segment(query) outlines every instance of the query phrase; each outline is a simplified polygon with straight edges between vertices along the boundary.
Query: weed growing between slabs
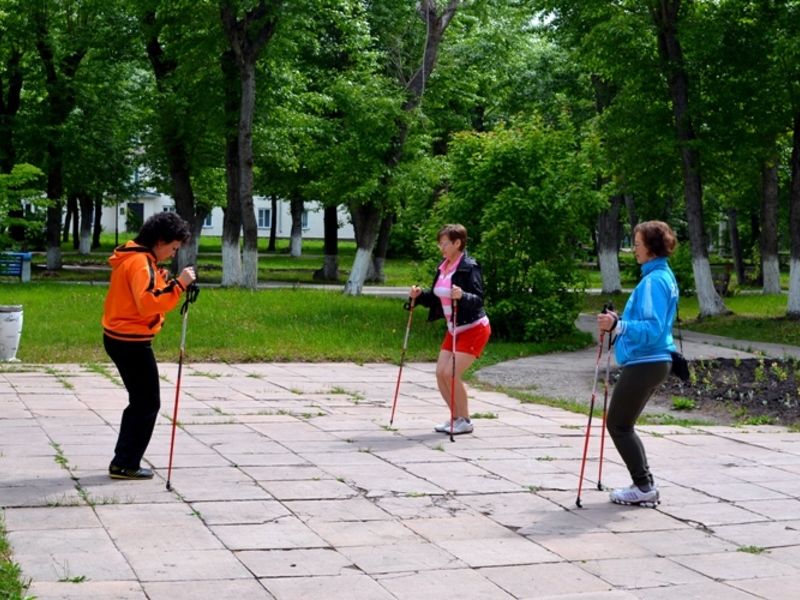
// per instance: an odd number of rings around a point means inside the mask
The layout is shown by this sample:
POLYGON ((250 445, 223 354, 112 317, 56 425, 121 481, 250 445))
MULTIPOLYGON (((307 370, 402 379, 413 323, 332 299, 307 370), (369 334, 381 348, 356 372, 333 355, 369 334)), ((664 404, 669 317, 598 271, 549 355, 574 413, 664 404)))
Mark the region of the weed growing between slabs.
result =
POLYGON ((0 512, 0 597, 4 600, 27 600, 31 598, 25 594, 30 584, 30 580, 24 580, 19 565, 13 561, 11 554, 11 549, 6 537, 5 520, 0 512))

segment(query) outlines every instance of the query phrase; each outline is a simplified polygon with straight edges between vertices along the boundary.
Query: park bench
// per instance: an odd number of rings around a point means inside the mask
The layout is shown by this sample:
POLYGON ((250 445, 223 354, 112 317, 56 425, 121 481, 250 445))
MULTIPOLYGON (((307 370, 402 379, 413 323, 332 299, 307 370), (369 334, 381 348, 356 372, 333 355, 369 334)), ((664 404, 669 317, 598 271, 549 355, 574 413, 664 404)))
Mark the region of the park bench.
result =
POLYGON ((0 278, 17 278, 22 282, 29 282, 31 278, 31 262, 32 254, 28 252, 0 252, 0 278))

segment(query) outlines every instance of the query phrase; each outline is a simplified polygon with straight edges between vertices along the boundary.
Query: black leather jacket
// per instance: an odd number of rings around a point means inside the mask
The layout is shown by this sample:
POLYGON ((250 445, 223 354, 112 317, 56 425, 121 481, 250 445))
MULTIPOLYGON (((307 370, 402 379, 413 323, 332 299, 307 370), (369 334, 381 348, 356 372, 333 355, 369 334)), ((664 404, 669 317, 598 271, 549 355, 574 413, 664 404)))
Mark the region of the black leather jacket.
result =
MULTIPOLYGON (((461 288, 464 293, 458 303, 457 316, 457 325, 459 326, 471 323, 486 316, 483 304, 484 289, 480 265, 476 260, 465 254, 462 259, 452 277, 452 284, 461 288)), ((432 290, 439 276, 438 269, 429 290, 424 290, 416 300, 416 304, 424 306, 429 308, 428 321, 433 321, 444 317, 441 301, 432 290)))

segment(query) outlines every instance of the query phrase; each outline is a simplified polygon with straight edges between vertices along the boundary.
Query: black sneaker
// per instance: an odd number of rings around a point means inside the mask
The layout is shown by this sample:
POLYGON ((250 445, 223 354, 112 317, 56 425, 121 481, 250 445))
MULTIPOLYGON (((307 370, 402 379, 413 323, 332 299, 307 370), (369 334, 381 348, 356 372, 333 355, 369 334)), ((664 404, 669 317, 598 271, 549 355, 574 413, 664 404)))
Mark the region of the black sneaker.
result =
POLYGON ((135 480, 141 480, 152 479, 154 475, 153 470, 145 468, 131 469, 121 467, 111 464, 109 467, 109 475, 112 479, 135 480))

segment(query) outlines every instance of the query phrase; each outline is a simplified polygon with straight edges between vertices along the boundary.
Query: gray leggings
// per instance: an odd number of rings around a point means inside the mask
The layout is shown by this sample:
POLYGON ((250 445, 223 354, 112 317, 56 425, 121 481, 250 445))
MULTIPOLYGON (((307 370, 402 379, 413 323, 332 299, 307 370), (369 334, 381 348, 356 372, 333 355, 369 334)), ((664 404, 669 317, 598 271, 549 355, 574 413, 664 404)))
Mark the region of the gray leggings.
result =
POLYGON ((606 420, 607 429, 619 453, 628 469, 634 484, 640 487, 652 485, 654 480, 650 472, 643 444, 634 429, 635 423, 654 391, 667 377, 671 368, 671 362, 644 363, 623 367, 619 378, 614 387, 606 420))

